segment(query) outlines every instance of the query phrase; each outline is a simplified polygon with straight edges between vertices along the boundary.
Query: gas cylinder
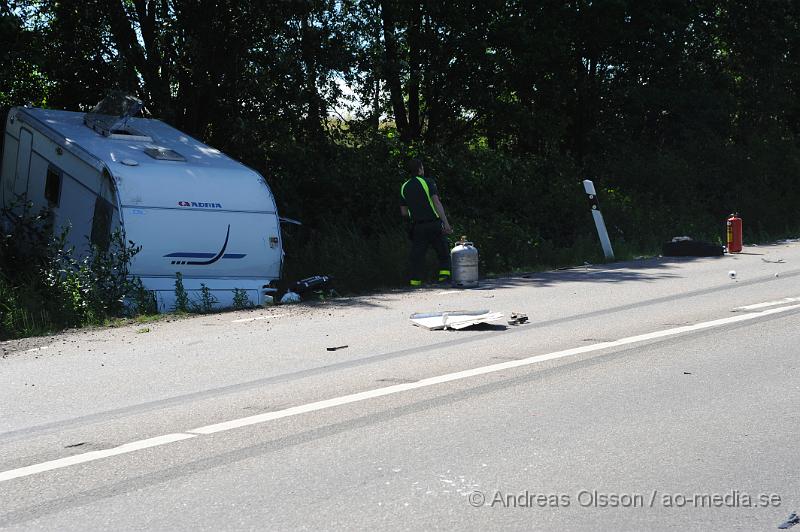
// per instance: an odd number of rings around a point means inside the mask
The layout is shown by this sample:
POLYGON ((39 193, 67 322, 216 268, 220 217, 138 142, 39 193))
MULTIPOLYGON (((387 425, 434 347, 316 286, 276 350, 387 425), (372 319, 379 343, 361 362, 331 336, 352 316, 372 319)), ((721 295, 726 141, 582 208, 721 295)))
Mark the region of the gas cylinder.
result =
POLYGON ((727 231, 727 247, 729 253, 736 253, 741 252, 743 247, 742 230, 742 219, 738 217, 738 214, 731 214, 726 221, 727 231))
POLYGON ((459 287, 473 287, 478 285, 479 275, 478 263, 479 257, 478 251, 474 246, 472 242, 467 241, 466 236, 462 236, 461 239, 451 251, 452 277, 452 285, 459 287))

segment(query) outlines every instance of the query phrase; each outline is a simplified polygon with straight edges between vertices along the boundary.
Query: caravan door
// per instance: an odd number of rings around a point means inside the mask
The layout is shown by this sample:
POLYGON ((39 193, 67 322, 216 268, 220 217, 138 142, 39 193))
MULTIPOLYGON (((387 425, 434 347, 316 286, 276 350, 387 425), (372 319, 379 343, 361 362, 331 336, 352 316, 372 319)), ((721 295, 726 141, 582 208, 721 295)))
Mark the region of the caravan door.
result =
POLYGON ((14 186, 14 197, 11 202, 17 201, 17 197, 22 196, 27 196, 29 174, 32 152, 32 143, 33 137, 31 131, 25 128, 21 128, 17 154, 17 159, 14 186))

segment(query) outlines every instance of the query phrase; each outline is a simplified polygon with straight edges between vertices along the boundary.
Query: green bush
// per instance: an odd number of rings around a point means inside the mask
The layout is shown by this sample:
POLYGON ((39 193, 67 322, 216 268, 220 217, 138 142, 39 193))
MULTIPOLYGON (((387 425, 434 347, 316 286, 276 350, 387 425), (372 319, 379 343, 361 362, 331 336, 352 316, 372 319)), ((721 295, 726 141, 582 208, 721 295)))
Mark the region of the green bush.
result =
POLYGON ((73 249, 67 246, 67 230, 55 235, 50 212, 44 210, 32 215, 30 205, 22 204, 22 209, 7 209, 2 213, 5 219, 10 220, 10 230, 4 232, 0 241, 0 338, 10 338, 50 332, 70 327, 101 323, 110 318, 124 316, 141 311, 136 304, 130 305, 127 300, 137 301, 136 292, 142 290, 140 281, 129 276, 128 264, 140 249, 131 242, 125 242, 120 232, 113 233, 108 251, 92 247, 87 257, 77 258, 73 249))
POLYGON ((247 290, 238 288, 233 288, 232 308, 235 310, 241 310, 251 308, 253 307, 253 303, 250 300, 247 294, 247 290))
POLYGON ((200 296, 197 301, 192 302, 191 308, 193 312, 198 313, 205 314, 213 312, 218 302, 218 300, 212 293, 205 283, 201 283, 200 296))
POLYGON ((184 287, 182 275, 180 272, 176 272, 176 279, 174 285, 175 302, 174 304, 173 311, 183 313, 188 312, 190 307, 188 293, 184 287))

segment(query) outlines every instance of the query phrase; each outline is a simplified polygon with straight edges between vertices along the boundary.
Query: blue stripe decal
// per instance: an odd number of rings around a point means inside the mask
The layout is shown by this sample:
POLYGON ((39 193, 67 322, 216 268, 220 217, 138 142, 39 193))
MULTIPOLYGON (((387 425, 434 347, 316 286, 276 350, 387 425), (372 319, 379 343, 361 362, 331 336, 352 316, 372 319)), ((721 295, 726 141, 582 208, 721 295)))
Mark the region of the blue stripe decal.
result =
MULTIPOLYGON (((164 257, 194 258, 210 258, 216 255, 212 253, 200 253, 180 252, 170 253, 171 254, 164 255, 164 257)), ((225 259, 239 259, 244 258, 247 254, 240 254, 226 253, 220 258, 225 259)))
POLYGON ((216 255, 213 253, 199 253, 181 252, 169 253, 171 254, 164 255, 164 257, 174 257, 195 258, 210 258, 216 255))
POLYGON ((221 250, 217 254, 209 253, 187 252, 174 252, 163 256, 166 258, 199 259, 209 259, 204 261, 190 260, 172 260, 170 264, 205 265, 209 265, 214 263, 222 258, 240 259, 246 256, 246 254, 225 254, 230 234, 230 225, 228 225, 224 242, 221 250))

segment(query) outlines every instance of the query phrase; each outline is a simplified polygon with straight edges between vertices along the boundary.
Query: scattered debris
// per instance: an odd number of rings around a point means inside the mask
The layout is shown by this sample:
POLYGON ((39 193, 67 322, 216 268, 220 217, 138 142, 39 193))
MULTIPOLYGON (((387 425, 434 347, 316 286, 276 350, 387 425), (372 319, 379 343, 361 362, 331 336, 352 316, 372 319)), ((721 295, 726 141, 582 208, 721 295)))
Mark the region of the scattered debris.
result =
POLYGON ((299 295, 293 291, 289 290, 284 294, 280 300, 281 304, 287 304, 298 303, 302 301, 299 295))
POLYGON ((403 378, 381 378, 383 379, 377 379, 376 383, 377 382, 385 383, 400 384, 406 384, 410 383, 417 382, 416 380, 403 378))
POLYGON ((514 325, 514 326, 523 324, 528 322, 528 318, 526 314, 518 313, 512 313, 508 322, 509 325, 514 325))
POLYGON ((150 332, 151 329, 149 327, 146 327, 138 329, 136 331, 137 334, 146 333, 150 332))
POLYGON ((785 262, 783 259, 779 259, 773 260, 767 259, 762 257, 761 260, 766 263, 781 264, 785 264, 785 262))
POLYGON ((690 372, 684 371, 683 374, 686 375, 692 375, 692 373, 690 372))
POLYGON ((457 330, 476 325, 485 323, 487 324, 502 319, 504 315, 501 313, 493 313, 488 310, 469 311, 461 310, 449 311, 430 313, 416 313, 409 316, 413 324, 431 330, 453 329, 457 330))
POLYGON ((310 277, 298 281, 292 284, 290 291, 299 294, 309 291, 325 290, 332 281, 332 277, 325 275, 318 275, 310 277))
POLYGON ((342 346, 337 346, 325 348, 328 350, 326 351, 335 351, 341 349, 347 348, 350 346, 346 345, 340 345, 342 346))
POLYGON ((734 279, 736 278, 737 274, 735 270, 732 270, 728 272, 728 274, 729 278, 734 279))
POLYGON ((287 314, 268 314, 270 315, 259 316, 251 318, 244 318, 240 319, 232 320, 232 323, 242 323, 255 321, 264 320, 276 319, 289 315, 287 314))
POLYGON ((73 448, 83 446, 87 444, 89 442, 80 442, 73 444, 67 445, 63 448, 73 448))
POLYGON ((792 527, 795 525, 800 523, 800 516, 796 512, 792 512, 785 522, 778 526, 778 529, 787 529, 792 527))

